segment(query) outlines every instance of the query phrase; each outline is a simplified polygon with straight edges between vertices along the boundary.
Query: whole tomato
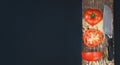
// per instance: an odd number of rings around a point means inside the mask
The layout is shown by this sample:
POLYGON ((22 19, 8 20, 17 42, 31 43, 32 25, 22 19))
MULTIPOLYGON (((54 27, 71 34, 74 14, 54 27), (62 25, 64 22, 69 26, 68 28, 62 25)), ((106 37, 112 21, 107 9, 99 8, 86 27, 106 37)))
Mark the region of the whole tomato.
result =
POLYGON ((96 29, 89 29, 85 31, 83 35, 83 41, 86 46, 90 47, 94 47, 102 43, 103 38, 103 34, 100 30, 96 29))
POLYGON ((87 23, 93 26, 100 22, 102 19, 102 14, 100 10, 96 9, 87 9, 84 13, 84 18, 87 23))
POLYGON ((82 52, 82 57, 84 60, 91 61, 96 61, 100 59, 102 59, 100 58, 104 55, 103 54, 102 52, 82 52))

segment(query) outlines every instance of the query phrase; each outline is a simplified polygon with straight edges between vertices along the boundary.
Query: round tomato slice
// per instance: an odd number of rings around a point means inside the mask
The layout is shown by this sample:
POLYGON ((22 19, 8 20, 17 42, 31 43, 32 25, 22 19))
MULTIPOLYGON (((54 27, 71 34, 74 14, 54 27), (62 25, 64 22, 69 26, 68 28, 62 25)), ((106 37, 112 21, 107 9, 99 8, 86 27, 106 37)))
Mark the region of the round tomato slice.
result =
POLYGON ((94 47, 102 43, 103 38, 103 34, 100 30, 96 29, 89 29, 85 31, 83 35, 83 40, 84 44, 88 46, 89 47, 94 47))
POLYGON ((84 13, 84 18, 87 23, 93 26, 94 25, 95 25, 101 21, 102 19, 102 14, 100 10, 96 9, 87 9, 84 13))
POLYGON ((96 61, 100 59, 101 59, 101 58, 103 54, 102 52, 82 52, 82 57, 84 60, 91 61, 96 61))

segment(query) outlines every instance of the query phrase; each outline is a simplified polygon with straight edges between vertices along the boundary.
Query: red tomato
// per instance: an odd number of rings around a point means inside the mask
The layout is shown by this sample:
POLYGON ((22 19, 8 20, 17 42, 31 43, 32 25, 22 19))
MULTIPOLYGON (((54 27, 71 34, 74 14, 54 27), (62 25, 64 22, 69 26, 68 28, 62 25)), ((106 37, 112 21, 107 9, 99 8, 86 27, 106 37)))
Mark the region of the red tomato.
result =
POLYGON ((101 21, 102 19, 102 14, 100 10, 96 9, 87 9, 84 13, 84 18, 87 23, 93 26, 94 25, 95 25, 101 21))
POLYGON ((83 40, 84 44, 88 46, 89 47, 94 47, 102 43, 103 37, 103 33, 97 29, 89 29, 85 31, 83 35, 83 40))
POLYGON ((101 58, 103 54, 102 52, 82 52, 82 57, 84 60, 91 61, 96 61, 100 59, 101 59, 101 58))

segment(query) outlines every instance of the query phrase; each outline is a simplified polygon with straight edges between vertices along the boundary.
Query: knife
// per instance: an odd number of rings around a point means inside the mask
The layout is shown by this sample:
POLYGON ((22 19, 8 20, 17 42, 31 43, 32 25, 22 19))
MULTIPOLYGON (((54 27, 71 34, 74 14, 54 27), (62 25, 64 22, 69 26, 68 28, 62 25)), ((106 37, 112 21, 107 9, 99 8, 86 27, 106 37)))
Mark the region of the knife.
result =
POLYGON ((108 38, 108 60, 111 61, 112 61, 114 55, 113 52, 114 52, 113 49, 113 15, 111 9, 106 5, 104 5, 103 16, 103 25, 104 33, 108 38))

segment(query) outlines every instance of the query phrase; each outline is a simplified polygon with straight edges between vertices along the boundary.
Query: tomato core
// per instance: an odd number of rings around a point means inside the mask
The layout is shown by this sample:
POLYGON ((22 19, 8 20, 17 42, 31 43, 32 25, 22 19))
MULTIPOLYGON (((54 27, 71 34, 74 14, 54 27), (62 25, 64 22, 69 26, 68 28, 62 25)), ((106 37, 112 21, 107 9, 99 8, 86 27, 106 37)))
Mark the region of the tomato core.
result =
POLYGON ((95 18, 96 16, 93 12, 91 15, 91 18, 95 18))

